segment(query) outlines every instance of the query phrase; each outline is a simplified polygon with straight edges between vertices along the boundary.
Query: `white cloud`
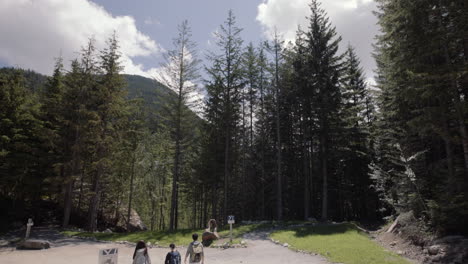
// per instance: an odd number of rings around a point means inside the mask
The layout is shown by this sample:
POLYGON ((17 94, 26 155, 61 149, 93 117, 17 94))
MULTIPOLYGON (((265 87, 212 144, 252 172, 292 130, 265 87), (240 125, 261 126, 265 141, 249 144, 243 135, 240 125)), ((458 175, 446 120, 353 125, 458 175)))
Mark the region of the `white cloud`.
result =
POLYGON ((126 73, 137 74, 148 76, 149 74, 141 64, 134 64, 134 57, 155 55, 161 52, 161 47, 152 39, 138 30, 133 17, 129 16, 113 16, 102 7, 88 0, 73 0, 69 1, 57 0, 0 0, 0 51, 0 60, 14 66, 32 69, 44 74, 51 74, 54 63, 53 59, 61 53, 65 62, 72 60, 91 37, 95 37, 97 49, 101 49, 106 46, 105 41, 116 31, 121 48, 123 65, 126 73))
MULTIPOLYGON (((365 71, 367 77, 372 79, 375 62, 371 54, 373 50, 372 45, 374 37, 378 33, 378 28, 376 24, 377 20, 372 12, 376 9, 376 4, 371 0, 322 0, 322 7, 327 13, 330 18, 332 25, 336 27, 337 33, 343 37, 341 45, 343 51, 349 43, 355 47, 357 54, 361 60, 361 64, 365 71)), ((308 26, 306 17, 310 15, 310 10, 309 6, 310 0, 266 0, 258 6, 257 20, 263 26, 266 37, 271 38, 275 26, 279 33, 283 36, 286 41, 293 41, 295 37, 298 24, 305 30, 308 26)))

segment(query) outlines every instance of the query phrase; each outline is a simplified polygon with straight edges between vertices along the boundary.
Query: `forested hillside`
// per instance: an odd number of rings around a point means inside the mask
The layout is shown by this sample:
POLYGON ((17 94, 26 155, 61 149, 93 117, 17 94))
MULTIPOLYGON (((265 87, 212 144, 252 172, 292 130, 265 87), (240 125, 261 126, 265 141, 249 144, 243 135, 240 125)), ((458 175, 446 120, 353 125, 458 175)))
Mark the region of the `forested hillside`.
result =
POLYGON ((381 32, 376 38, 375 57, 377 64, 375 83, 368 83, 352 43, 343 43, 327 14, 318 1, 312 0, 306 27, 298 28, 294 42, 285 43, 280 34, 258 44, 245 43, 232 10, 216 31, 212 49, 204 54, 206 60, 203 68, 187 21, 179 26, 172 48, 168 49, 157 81, 125 74, 119 62, 118 41, 115 35, 109 39, 108 48, 97 52, 91 39, 65 72, 61 59, 57 60, 53 74, 45 80, 40 75, 9 69, 0 72, 0 194, 2 202, 11 209, 10 218, 24 221, 31 213, 43 220, 39 206, 48 206, 58 211, 54 214, 63 226, 80 225, 92 231, 119 224, 124 227, 134 208, 151 230, 203 227, 213 217, 224 225, 228 215, 236 215, 237 220, 303 220, 379 222, 407 212, 424 232, 468 234, 464 220, 468 218, 468 134, 467 130, 468 44, 468 6, 462 1, 404 1, 378 0, 377 15, 381 32), (189 109, 202 109, 198 116, 189 109))

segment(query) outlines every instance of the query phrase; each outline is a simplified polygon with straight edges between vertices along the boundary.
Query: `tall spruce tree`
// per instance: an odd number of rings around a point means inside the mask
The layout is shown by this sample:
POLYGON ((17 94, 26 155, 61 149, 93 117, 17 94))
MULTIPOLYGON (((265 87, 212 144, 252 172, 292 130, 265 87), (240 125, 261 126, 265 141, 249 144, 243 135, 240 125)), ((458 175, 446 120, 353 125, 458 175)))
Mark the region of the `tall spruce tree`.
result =
POLYGON ((214 104, 207 104, 207 115, 212 115, 211 111, 220 111, 221 119, 215 119, 222 122, 213 124, 216 127, 221 127, 222 135, 224 143, 223 150, 223 156, 224 160, 223 169, 223 179, 224 184, 223 191, 224 196, 223 203, 223 217, 226 218, 228 213, 232 213, 233 208, 230 203, 231 198, 229 194, 232 191, 231 180, 236 180, 236 165, 238 158, 236 152, 239 129, 239 122, 241 119, 241 92, 244 85, 244 81, 242 65, 242 40, 240 36, 242 29, 236 26, 236 19, 231 9, 228 14, 228 18, 215 34, 216 40, 216 46, 220 49, 218 54, 213 52, 208 55, 208 60, 213 64, 206 70, 209 78, 207 87, 208 99, 217 104, 216 109, 214 104))
POLYGON ((177 97, 170 97, 167 107, 169 114, 169 128, 172 132, 175 147, 174 156, 174 170, 172 184, 172 191, 170 221, 169 226, 170 230, 177 229, 178 224, 178 214, 177 210, 179 201, 178 202, 179 182, 183 169, 187 167, 188 146, 194 143, 191 134, 194 129, 193 114, 190 109, 196 110, 200 107, 199 96, 197 89, 196 83, 199 77, 198 70, 199 60, 195 49, 196 45, 191 39, 191 30, 186 19, 178 28, 179 32, 178 36, 173 41, 174 49, 167 52, 162 74, 158 78, 160 82, 176 92, 177 97))
POLYGON ((318 134, 320 154, 320 164, 322 179, 322 207, 321 217, 324 221, 328 219, 328 183, 330 171, 329 161, 330 143, 330 136, 333 129, 334 120, 337 116, 341 100, 339 83, 342 69, 341 56, 337 54, 341 37, 337 37, 336 31, 329 20, 324 10, 320 7, 320 3, 316 0, 312 0, 310 6, 311 14, 308 19, 309 25, 308 29, 305 33, 304 41, 306 46, 307 54, 307 63, 309 72, 309 76, 308 80, 311 98, 311 102, 314 106, 313 115, 316 119, 318 124, 318 134))
POLYGON ((282 176, 283 172, 282 167, 282 151, 280 115, 280 107, 281 103, 282 91, 280 80, 280 69, 282 61, 282 57, 283 47, 284 42, 279 35, 275 28, 273 39, 271 45, 269 45, 269 50, 272 54, 273 58, 272 70, 274 93, 275 118, 276 156, 276 220, 281 221, 283 217, 283 197, 282 199, 283 191, 283 181, 282 176))
POLYGON ((120 55, 118 43, 115 32, 108 40, 108 47, 101 52, 99 70, 102 74, 96 84, 91 91, 91 99, 89 107, 93 110, 95 118, 91 128, 95 136, 93 140, 94 172, 94 176, 92 182, 92 194, 88 211, 88 229, 94 231, 97 226, 97 215, 100 205, 100 200, 104 187, 102 183, 104 179, 112 174, 111 160, 112 154, 115 148, 115 140, 120 132, 119 122, 123 117, 124 98, 125 94, 123 88, 125 84, 120 73, 123 69, 119 61, 120 55))

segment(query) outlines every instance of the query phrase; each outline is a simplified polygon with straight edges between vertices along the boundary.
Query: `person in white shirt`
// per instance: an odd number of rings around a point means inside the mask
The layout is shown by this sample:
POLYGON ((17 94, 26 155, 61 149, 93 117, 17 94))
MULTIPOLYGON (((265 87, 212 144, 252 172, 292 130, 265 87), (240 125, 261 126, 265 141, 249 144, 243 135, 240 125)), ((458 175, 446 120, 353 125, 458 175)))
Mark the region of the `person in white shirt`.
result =
POLYGON ((150 258, 148 253, 148 249, 145 242, 142 240, 136 244, 136 247, 133 256, 133 263, 131 264, 151 264, 150 258))

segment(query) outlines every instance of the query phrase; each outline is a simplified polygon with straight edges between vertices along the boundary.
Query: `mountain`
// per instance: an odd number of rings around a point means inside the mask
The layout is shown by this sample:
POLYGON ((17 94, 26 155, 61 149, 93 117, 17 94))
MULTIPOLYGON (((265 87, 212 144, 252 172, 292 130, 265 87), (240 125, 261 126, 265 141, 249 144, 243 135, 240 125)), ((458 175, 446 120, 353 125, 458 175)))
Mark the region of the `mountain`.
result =
MULTIPOLYGON (((127 83, 128 99, 141 98, 144 100, 144 104, 148 110, 150 118, 155 121, 160 115, 165 115, 162 113, 164 104, 168 97, 173 98, 177 97, 176 93, 166 86, 155 80, 141 76, 124 74, 123 76, 127 83)), ((27 88, 34 92, 40 91, 46 82, 48 77, 48 76, 29 70, 21 70, 25 79, 27 88)), ((9 73, 12 71, 18 69, 8 68, 0 68, 0 73, 9 73)), ((196 116, 195 112, 193 116, 196 116)), ((153 125, 155 125, 153 121, 153 125)))
POLYGON ((146 104, 149 105, 154 103, 157 111, 161 110, 162 104, 164 99, 168 96, 172 96, 177 97, 176 93, 169 88, 157 81, 156 80, 137 75, 129 75, 125 74, 123 75, 127 83, 128 93, 128 97, 132 99, 135 98, 143 98, 146 104))

